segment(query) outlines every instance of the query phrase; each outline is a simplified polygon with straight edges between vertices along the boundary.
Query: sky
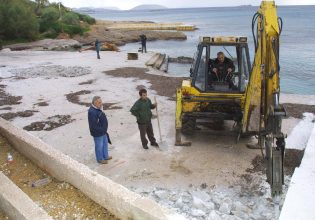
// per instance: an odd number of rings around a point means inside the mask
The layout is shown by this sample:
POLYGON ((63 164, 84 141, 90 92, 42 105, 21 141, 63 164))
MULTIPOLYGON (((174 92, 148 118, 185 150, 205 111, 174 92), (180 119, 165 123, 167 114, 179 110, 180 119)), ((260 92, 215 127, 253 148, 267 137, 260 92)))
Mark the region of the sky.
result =
MULTIPOLYGON (((165 6, 169 8, 176 8, 197 7, 215 7, 230 6, 247 5, 251 4, 252 5, 260 5, 260 0, 211 0, 154 0, 105 0, 92 0, 94 1, 88 0, 50 0, 50 2, 62 2, 65 6, 73 8, 86 7, 116 7, 123 10, 127 10, 139 5, 144 4, 156 4, 165 6)), ((315 5, 315 0, 276 0, 276 5, 315 5)))

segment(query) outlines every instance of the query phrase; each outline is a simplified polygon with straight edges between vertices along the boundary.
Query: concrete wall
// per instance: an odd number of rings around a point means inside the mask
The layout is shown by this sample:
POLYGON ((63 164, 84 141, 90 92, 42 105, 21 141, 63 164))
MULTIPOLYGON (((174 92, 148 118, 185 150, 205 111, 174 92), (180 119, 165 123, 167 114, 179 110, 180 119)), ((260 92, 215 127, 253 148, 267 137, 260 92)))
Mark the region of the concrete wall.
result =
POLYGON ((306 147, 302 161, 300 167, 296 168, 292 177, 290 184, 280 216, 280 220, 315 220, 315 213, 314 209, 315 205, 315 146, 315 123, 311 135, 306 147))
POLYGON ((17 150, 28 158, 52 176, 61 181, 68 182, 77 188, 97 203, 109 210, 112 213, 119 218, 124 219, 173 219, 184 219, 184 217, 180 216, 161 206, 152 200, 141 196, 135 193, 105 177, 93 171, 86 166, 76 161, 45 143, 38 138, 23 130, 14 126, 5 120, 0 118, 0 132, 13 146, 17 150))
POLYGON ((19 188, 9 179, 0 171, 0 209, 5 210, 5 214, 11 219, 18 220, 52 220, 52 218, 41 208, 36 204, 19 188))

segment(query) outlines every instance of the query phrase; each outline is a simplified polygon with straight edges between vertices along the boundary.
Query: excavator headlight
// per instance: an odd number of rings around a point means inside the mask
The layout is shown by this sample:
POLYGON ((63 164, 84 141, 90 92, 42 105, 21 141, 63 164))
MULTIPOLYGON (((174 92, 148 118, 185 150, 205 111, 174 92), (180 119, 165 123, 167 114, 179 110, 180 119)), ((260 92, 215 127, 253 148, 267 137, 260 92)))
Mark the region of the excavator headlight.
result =
POLYGON ((237 42, 237 38, 235 37, 214 37, 213 40, 214 42, 219 43, 232 43, 237 42))
POLYGON ((240 37, 239 40, 239 42, 244 43, 248 42, 247 41, 247 37, 240 37))
POLYGON ((203 42, 206 43, 210 43, 211 41, 211 37, 203 37, 203 42))

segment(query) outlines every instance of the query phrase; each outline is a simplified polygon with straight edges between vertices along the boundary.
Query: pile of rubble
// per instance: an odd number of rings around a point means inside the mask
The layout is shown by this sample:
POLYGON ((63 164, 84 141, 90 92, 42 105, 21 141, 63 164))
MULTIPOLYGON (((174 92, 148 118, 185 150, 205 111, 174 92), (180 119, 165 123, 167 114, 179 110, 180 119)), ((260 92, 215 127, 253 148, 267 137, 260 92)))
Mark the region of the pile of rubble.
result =
POLYGON ((217 220, 226 219, 230 220, 259 219, 276 219, 278 214, 276 209, 278 205, 282 206, 290 179, 286 176, 285 183, 285 191, 280 199, 279 204, 272 199, 270 195, 270 189, 269 185, 265 180, 263 175, 256 175, 252 177, 251 182, 240 183, 229 187, 208 187, 205 183, 197 187, 191 186, 189 190, 184 190, 176 189, 172 190, 164 188, 154 188, 151 190, 131 189, 144 196, 150 197, 162 205, 163 205, 190 219, 198 219, 217 220))

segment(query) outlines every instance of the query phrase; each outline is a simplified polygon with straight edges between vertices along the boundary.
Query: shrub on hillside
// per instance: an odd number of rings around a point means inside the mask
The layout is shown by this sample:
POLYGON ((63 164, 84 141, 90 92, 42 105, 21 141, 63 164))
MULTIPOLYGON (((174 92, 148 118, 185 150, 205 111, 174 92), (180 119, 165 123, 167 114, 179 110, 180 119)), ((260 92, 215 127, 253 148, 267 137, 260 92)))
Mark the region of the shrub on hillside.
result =
POLYGON ((96 23, 96 22, 95 18, 88 16, 89 15, 79 14, 77 13, 79 17, 80 20, 85 22, 91 25, 96 23))
POLYGON ((61 27, 63 27, 63 30, 66 34, 67 33, 71 36, 78 34, 81 35, 83 34, 85 30, 79 25, 67 25, 65 24, 61 27))
POLYGON ((69 25, 78 25, 80 24, 80 20, 78 15, 77 14, 72 12, 69 12, 65 14, 62 18, 62 22, 69 25))
POLYGON ((42 33, 41 32, 41 37, 44 38, 51 38, 53 39, 57 37, 58 35, 58 34, 55 29, 51 28, 48 29, 48 30, 42 33))

